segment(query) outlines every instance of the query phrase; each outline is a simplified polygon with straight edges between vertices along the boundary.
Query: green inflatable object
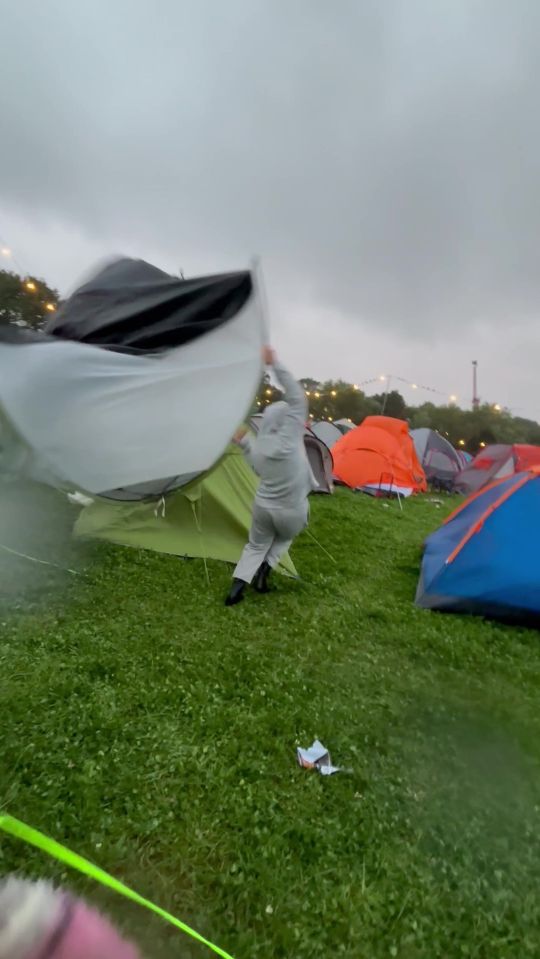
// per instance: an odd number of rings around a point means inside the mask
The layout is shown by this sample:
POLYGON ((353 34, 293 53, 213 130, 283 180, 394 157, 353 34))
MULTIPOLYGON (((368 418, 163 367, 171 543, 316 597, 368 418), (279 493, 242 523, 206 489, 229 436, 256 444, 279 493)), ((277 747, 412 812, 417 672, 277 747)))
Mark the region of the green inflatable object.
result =
MULTIPOLYGON (((233 564, 237 562, 248 537, 253 501, 258 484, 257 477, 238 448, 230 447, 218 463, 209 471, 159 501, 143 502, 121 502, 98 498, 82 510, 75 524, 75 536, 111 541, 116 544, 181 556, 220 560, 233 564)), ((297 576, 296 568, 287 553, 282 559, 278 571, 286 575, 297 576)))

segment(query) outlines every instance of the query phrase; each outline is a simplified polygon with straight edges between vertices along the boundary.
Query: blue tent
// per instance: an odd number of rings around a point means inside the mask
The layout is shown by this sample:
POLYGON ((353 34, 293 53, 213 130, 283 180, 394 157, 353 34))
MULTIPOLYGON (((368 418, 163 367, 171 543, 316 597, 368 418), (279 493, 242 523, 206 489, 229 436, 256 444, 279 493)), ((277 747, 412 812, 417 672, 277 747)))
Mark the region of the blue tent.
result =
POLYGON ((524 620, 540 627, 540 471, 537 467, 489 486, 469 499, 427 540, 416 598, 416 605, 426 608, 524 620))

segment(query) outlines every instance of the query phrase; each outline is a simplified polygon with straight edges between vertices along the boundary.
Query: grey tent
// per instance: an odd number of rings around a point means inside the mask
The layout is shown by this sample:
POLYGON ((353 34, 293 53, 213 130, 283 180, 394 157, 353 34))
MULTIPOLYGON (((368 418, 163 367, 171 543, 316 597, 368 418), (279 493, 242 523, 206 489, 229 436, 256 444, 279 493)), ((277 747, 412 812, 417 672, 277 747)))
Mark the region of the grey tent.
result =
POLYGON ((340 439, 343 434, 339 428, 331 422, 325 421, 318 421, 311 424, 311 432, 329 449, 340 439))
POLYGON ((414 443, 418 459, 424 470, 428 482, 442 488, 451 489, 456 476, 462 468, 462 463, 459 455, 450 442, 434 430, 426 428, 421 428, 410 431, 414 443))
POLYGON ((354 429, 356 424, 353 423, 351 419, 347 418, 342 418, 334 421, 334 425, 339 429, 342 434, 345 434, 350 431, 354 429))
MULTIPOLYGON (((334 492, 333 479, 333 459, 330 451, 323 441, 316 436, 310 429, 306 427, 304 437, 304 442, 311 469, 318 484, 318 489, 313 492, 319 493, 330 494, 334 492)), ((255 414, 250 419, 249 423, 254 432, 258 432, 261 419, 263 414, 255 414)))

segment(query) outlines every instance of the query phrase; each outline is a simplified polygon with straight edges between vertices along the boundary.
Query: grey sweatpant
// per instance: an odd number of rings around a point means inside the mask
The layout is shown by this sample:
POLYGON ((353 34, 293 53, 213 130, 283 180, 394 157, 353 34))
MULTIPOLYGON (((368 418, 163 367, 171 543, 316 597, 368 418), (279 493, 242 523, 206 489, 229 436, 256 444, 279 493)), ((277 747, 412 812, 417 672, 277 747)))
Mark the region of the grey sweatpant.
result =
POLYGON ((307 501, 301 507, 294 509, 268 509, 257 504, 254 505, 249 541, 244 550, 234 572, 234 578, 250 583, 261 565, 265 560, 272 569, 276 566, 281 556, 288 550, 296 536, 308 525, 309 507, 307 501))

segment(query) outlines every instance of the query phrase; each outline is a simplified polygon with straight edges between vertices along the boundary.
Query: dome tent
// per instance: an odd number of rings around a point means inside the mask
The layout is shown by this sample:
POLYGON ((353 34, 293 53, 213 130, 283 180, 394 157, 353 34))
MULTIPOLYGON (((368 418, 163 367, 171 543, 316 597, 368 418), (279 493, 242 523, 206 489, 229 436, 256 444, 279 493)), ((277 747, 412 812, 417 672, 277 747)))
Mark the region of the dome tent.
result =
POLYGON ((407 423, 398 419, 382 416, 370 416, 365 419, 362 424, 344 435, 333 448, 334 464, 334 475, 338 480, 352 488, 374 493, 385 491, 405 496, 427 489, 425 474, 418 460, 413 442, 410 436, 407 423))
POLYGON ((476 492, 496 480, 512 476, 516 473, 540 464, 540 447, 531 445, 519 444, 510 445, 496 444, 485 448, 461 471, 457 475, 454 482, 454 490, 467 495, 476 492))
POLYGON ((311 423, 311 431, 330 450, 341 437, 344 433, 334 423, 324 420, 311 423))
MULTIPOLYGON (((181 556, 220 560, 232 563, 237 563, 248 536, 253 501, 257 487, 257 478, 239 449, 231 446, 223 457, 211 470, 175 491, 159 502, 114 502, 100 497, 81 511, 75 525, 75 536, 105 540, 116 544, 181 556)), ((297 571, 287 554, 280 563, 280 571, 295 576, 297 571)))
POLYGON ((424 470, 428 482, 449 488, 458 473, 462 468, 463 464, 460 456, 448 440, 433 429, 421 428, 410 431, 414 443, 418 459, 424 470))
POLYGON ((523 620, 540 627, 540 552, 537 547, 540 536, 540 466, 495 482, 470 498, 450 516, 446 523, 427 539, 415 604, 425 608, 523 620))

